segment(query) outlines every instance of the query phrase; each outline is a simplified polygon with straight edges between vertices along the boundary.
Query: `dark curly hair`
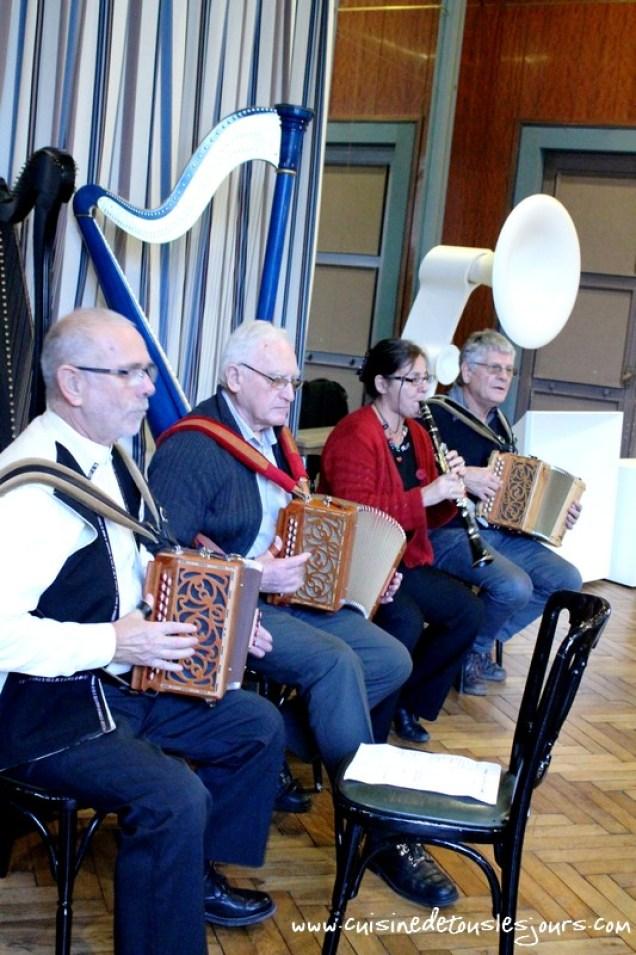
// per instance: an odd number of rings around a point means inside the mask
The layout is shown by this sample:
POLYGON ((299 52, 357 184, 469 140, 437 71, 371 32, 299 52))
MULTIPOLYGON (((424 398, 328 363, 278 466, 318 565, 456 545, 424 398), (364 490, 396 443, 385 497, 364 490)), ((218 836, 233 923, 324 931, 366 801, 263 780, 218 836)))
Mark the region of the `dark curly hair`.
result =
POLYGON ((387 377, 393 374, 409 362, 413 364, 418 357, 426 357, 422 349, 415 343, 405 339, 394 338, 381 340, 368 351, 357 375, 364 385, 366 394, 375 399, 379 394, 375 386, 375 377, 379 375, 383 377, 387 377))

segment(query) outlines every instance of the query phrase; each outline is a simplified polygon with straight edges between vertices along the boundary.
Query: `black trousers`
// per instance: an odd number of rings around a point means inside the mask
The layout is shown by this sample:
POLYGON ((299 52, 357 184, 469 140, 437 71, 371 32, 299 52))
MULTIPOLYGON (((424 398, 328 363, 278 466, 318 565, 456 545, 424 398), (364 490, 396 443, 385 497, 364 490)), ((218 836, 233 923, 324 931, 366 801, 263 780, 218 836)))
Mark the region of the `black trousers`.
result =
POLYGON ((99 809, 118 813, 121 835, 115 874, 115 952, 119 955, 201 955, 206 952, 203 879, 206 859, 258 866, 263 859, 284 747, 284 730, 281 716, 272 704, 252 692, 233 690, 212 708, 199 701, 169 694, 142 696, 105 684, 106 696, 118 729, 113 732, 23 767, 18 774, 27 781, 80 798, 99 809), (194 761, 196 772, 183 758, 194 761))
POLYGON ((387 734, 396 705, 402 706, 418 716, 428 720, 436 719, 465 655, 472 645, 483 620, 483 609, 480 599, 465 585, 453 577, 430 566, 422 566, 414 568, 400 568, 403 574, 402 583, 392 603, 380 605, 374 619, 376 623, 406 646, 410 650, 414 669, 400 691, 373 712, 375 739, 381 743, 383 734, 387 734))

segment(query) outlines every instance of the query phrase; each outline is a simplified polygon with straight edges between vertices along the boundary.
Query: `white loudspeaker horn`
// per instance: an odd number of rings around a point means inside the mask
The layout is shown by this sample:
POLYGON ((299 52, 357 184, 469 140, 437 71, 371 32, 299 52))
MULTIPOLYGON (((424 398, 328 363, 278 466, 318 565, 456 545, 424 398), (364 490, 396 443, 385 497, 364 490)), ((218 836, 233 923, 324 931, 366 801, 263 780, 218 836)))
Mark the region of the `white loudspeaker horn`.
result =
POLYGON ((401 337, 415 341, 426 351, 438 381, 449 385, 459 374, 459 351, 451 342, 466 303, 474 288, 482 284, 492 286, 495 310, 504 331, 514 344, 526 349, 537 349, 552 340, 564 326, 572 311, 580 283, 580 247, 575 226, 565 207, 552 196, 537 194, 524 199, 513 210, 505 221, 494 250, 437 245, 423 258, 419 271, 420 286, 401 337))

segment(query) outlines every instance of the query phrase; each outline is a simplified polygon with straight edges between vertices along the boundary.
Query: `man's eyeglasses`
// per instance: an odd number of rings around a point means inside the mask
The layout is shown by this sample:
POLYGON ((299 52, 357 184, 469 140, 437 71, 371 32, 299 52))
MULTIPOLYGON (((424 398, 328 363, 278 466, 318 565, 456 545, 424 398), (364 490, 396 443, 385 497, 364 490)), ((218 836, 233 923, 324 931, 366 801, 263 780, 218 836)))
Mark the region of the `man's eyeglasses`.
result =
POLYGON ((417 386, 431 382, 436 380, 436 377, 431 374, 427 373, 425 374, 421 374, 409 376, 399 376, 395 375, 387 376, 383 376, 387 380, 399 381, 399 382, 417 386))
POLYGON ((284 390, 287 386, 291 386, 295 392, 302 386, 302 377, 291 377, 279 375, 271 375, 261 371, 244 362, 239 362, 239 364, 258 374, 265 379, 269 381, 273 389, 280 391, 284 390))
POLYGON ((488 374, 495 375, 499 375, 503 374, 515 378, 518 374, 518 369, 512 366, 505 366, 498 363, 491 363, 474 361, 469 364, 483 367, 487 370, 488 374))
POLYGON ((78 370, 86 372, 116 376, 122 379, 128 384, 132 386, 142 382, 146 375, 153 384, 157 380, 158 374, 158 368, 153 362, 146 365, 137 365, 126 368, 119 368, 113 369, 97 367, 75 365, 74 367, 78 370))

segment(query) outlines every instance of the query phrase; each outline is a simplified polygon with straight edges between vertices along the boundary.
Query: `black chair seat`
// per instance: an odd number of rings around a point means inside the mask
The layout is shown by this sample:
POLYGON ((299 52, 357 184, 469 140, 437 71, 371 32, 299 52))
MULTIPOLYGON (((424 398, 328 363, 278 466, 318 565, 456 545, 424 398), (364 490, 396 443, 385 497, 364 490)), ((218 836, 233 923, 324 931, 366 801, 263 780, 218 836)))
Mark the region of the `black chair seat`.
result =
POLYGON ((461 838, 473 842, 492 842, 494 837, 504 829, 509 819, 516 778, 509 773, 502 774, 496 805, 489 805, 468 797, 459 797, 393 786, 365 784, 354 780, 342 780, 342 775, 350 763, 349 759, 342 769, 338 784, 339 796, 348 815, 353 820, 359 814, 361 819, 372 818, 375 831, 383 830, 412 836, 423 842, 439 836, 444 825, 451 825, 454 836, 461 830, 461 838))
POLYGON ((550 597, 543 613, 515 729, 508 769, 502 773, 496 806, 476 800, 389 785, 374 785, 342 778, 351 760, 341 767, 334 786, 337 867, 329 919, 323 942, 323 955, 336 953, 348 901, 357 894, 364 872, 375 855, 396 842, 416 842, 450 849, 475 862, 487 879, 491 894, 493 915, 505 929, 499 933, 499 955, 512 955, 515 943, 515 923, 523 843, 533 790, 545 778, 555 743, 575 697, 591 653, 610 615, 608 601, 588 594, 560 591, 550 597), (569 629, 549 667, 555 634, 562 612, 569 614, 569 629), (495 864, 474 845, 492 845, 495 864))

